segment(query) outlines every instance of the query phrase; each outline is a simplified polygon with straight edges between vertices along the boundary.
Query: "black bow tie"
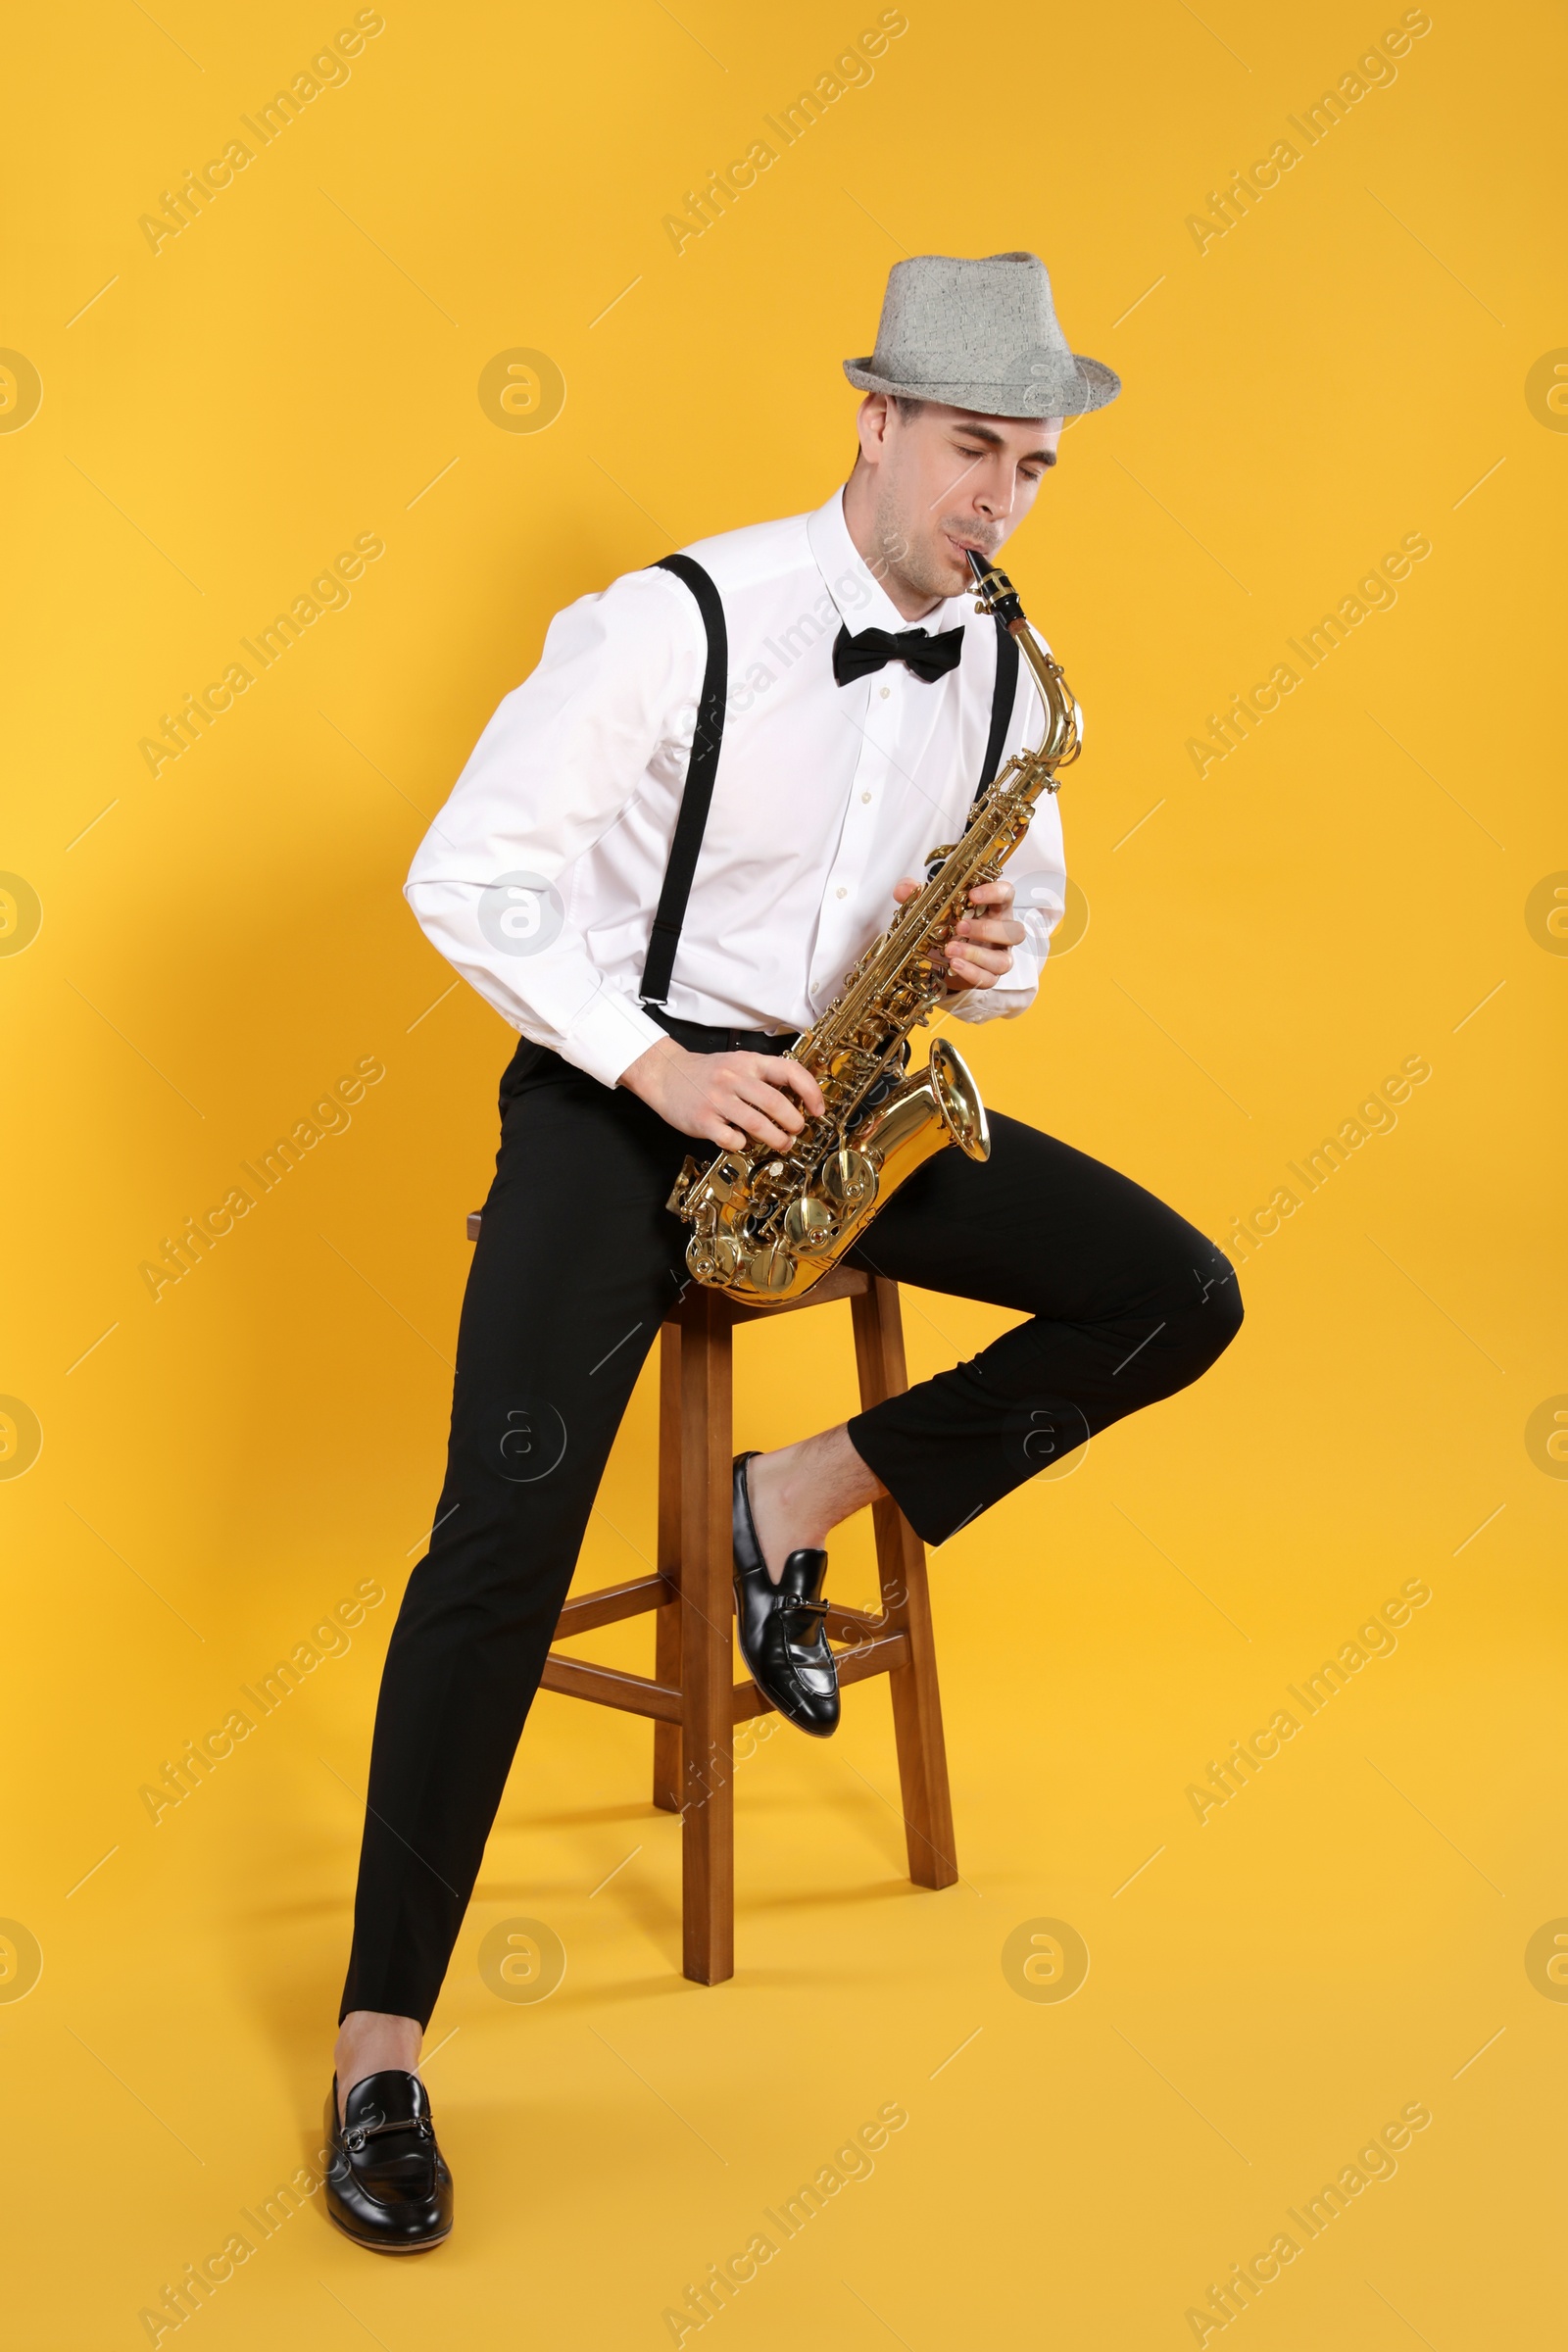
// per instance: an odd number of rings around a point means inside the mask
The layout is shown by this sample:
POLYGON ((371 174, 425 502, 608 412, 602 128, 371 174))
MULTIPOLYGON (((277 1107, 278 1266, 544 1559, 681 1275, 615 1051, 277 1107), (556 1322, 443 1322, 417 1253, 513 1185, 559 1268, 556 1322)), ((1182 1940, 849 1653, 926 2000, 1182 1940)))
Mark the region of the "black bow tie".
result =
POLYGON ((932 635, 918 628, 893 633, 872 627, 853 636, 844 625, 832 649, 835 680, 842 686, 877 670, 893 660, 903 661, 915 675, 931 683, 957 665, 960 659, 963 624, 932 635))

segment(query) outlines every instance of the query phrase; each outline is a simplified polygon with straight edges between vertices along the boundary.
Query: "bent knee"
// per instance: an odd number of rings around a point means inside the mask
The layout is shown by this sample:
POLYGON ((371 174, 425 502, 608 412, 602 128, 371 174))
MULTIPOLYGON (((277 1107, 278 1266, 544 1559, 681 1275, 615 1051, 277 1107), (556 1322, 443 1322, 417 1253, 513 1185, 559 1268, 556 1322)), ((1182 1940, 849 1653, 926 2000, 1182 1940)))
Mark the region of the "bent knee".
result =
POLYGON ((1245 1311, 1236 1269, 1217 1249, 1211 1252, 1211 1262, 1198 1276, 1200 1296, 1188 1318, 1195 1349, 1200 1357, 1200 1370, 1207 1367, 1226 1349, 1242 1327, 1245 1311))
POLYGON ((1189 1257, 1178 1278, 1174 1270, 1167 1290, 1167 1319, 1158 1350, 1171 1393, 1199 1379, 1228 1348, 1242 1326, 1244 1311, 1236 1270, 1216 1249, 1206 1248, 1199 1264, 1189 1257))

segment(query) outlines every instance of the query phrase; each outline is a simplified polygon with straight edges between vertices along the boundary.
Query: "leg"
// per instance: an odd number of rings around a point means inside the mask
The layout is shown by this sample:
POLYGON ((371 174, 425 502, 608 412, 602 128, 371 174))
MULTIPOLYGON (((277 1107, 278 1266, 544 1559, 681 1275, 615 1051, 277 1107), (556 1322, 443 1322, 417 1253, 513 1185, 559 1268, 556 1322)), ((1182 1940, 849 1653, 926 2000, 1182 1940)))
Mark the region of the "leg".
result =
POLYGON ((951 1150, 928 1161, 879 1215, 853 1260, 898 1281, 1027 1311, 1031 1319, 1006 1332, 973 1359, 858 1415, 848 1426, 850 1441, 924 1540, 939 1544, 1043 1467, 1117 1420, 1187 1386, 1212 1364, 1241 1327, 1242 1306, 1234 1269, 1202 1235, 1142 1187, 1071 1147, 1001 1115, 992 1118, 992 1158, 979 1164, 951 1150))
MULTIPOLYGON (((908 1642, 909 1660, 890 1677, 910 1877, 913 1883, 938 1888, 955 1883, 957 1872, 923 1544, 894 1499, 857 1452, 846 1427, 842 1426, 752 1461, 748 1479, 753 1521, 771 1580, 776 1584, 787 1552, 801 1544, 819 1549, 836 1523, 872 1502, 884 1618, 908 1642)), ((896 1285, 877 1277, 868 1293, 855 1299, 853 1311, 862 1406, 869 1410, 907 1388, 896 1285)))
MULTIPOLYGON (((681 1333, 677 1327, 666 1323, 661 1337, 658 1535, 658 1566, 662 1575, 678 1584, 681 1558, 681 1413, 680 1409, 681 1333)), ((679 1726, 660 1722, 655 1724, 653 1803, 660 1808, 673 1813, 680 1809, 681 1740, 679 1726)), ((655 1679, 667 1687, 679 1685, 681 1677, 681 1607, 678 1599, 656 1611, 655 1679)))
POLYGON ((545 1054, 504 1100, 503 1140, 462 1313, 448 1467, 429 1553, 411 1578, 390 1644, 377 1710, 352 1955, 341 2011, 425 2024, 433 2006, 569 1582, 600 1475, 643 1357, 677 1292, 682 1231, 662 1205, 687 1145, 633 1097, 609 1090, 545 1054))
POLYGON ((1064 1144, 1000 1114, 993 1117, 991 1160, 976 1164, 953 1149, 927 1162, 881 1212, 849 1261, 895 1281, 1028 1311, 1033 1319, 1005 1333, 974 1359, 860 1413, 844 1427, 758 1458, 749 1472, 769 1570, 796 1544, 820 1544, 838 1519, 890 1492, 924 1542, 940 1544, 1036 1472, 1117 1420, 1192 1383, 1223 1352, 1243 1321, 1239 1286, 1229 1261, 1200 1233, 1135 1182, 1064 1144))
POLYGON ((710 1294, 698 1294, 683 1312, 681 1339, 681 1618, 683 1900, 683 1971, 688 1978, 703 1984, 723 1982, 733 1975, 733 1767, 730 1480, 732 1397, 732 1329, 722 1302, 710 1294))
MULTIPOLYGON (((908 1639, 910 1663, 893 1672, 890 1681, 910 1880, 915 1884, 937 1888, 954 1884, 958 1877, 924 1547, 896 1501, 883 1489, 873 1506, 883 1615, 908 1639)), ((867 1295, 855 1298, 853 1310, 862 1405, 868 1410, 906 1390, 907 1378, 896 1284, 878 1276, 867 1295)))

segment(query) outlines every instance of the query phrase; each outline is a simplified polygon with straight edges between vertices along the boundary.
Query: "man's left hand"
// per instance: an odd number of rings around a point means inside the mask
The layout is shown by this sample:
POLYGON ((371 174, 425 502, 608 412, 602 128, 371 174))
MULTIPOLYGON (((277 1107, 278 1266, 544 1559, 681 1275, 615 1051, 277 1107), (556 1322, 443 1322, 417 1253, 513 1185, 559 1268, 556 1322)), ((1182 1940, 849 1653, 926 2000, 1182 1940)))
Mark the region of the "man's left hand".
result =
MULTIPOLYGON (((985 911, 963 917, 944 956, 936 959, 940 969, 945 964, 949 979, 949 993, 992 987, 1011 969, 1011 949, 1026 938, 1024 926, 1011 917, 1014 886, 1004 878, 976 886, 969 894, 970 906, 985 911)), ((894 900, 902 906, 921 885, 906 877, 895 885, 894 900)))

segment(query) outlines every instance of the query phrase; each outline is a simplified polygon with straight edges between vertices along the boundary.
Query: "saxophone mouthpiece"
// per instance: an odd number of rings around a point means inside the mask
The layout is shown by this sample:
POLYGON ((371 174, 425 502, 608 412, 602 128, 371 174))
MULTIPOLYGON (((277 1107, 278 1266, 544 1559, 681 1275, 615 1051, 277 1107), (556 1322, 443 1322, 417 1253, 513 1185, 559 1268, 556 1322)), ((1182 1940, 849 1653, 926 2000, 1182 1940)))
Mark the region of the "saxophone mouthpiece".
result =
POLYGON ((978 612, 997 614, 1011 631, 1024 621, 1021 602, 1008 576, 973 548, 965 548, 964 552, 972 573, 978 612))

